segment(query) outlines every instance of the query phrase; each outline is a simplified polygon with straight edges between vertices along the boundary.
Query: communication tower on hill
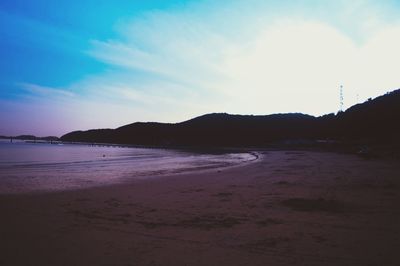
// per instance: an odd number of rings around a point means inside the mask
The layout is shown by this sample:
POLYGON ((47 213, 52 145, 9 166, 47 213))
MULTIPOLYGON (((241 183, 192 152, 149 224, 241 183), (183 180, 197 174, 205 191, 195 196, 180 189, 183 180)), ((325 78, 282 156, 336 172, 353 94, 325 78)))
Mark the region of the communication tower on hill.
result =
POLYGON ((343 112, 344 99, 343 92, 343 85, 340 85, 340 107, 339 112, 343 112))

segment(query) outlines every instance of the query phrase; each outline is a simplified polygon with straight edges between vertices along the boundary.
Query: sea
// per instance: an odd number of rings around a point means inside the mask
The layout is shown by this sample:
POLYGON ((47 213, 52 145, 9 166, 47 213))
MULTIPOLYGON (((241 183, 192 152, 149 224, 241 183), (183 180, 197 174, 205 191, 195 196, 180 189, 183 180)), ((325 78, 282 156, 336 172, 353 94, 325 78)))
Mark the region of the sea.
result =
POLYGON ((256 159, 253 154, 244 152, 212 153, 202 153, 168 149, 142 148, 111 145, 99 145, 31 142, 21 141, 0 140, 0 194, 12 194, 25 193, 48 192, 77 189, 127 182, 134 179, 152 178, 165 175, 233 166, 256 159))

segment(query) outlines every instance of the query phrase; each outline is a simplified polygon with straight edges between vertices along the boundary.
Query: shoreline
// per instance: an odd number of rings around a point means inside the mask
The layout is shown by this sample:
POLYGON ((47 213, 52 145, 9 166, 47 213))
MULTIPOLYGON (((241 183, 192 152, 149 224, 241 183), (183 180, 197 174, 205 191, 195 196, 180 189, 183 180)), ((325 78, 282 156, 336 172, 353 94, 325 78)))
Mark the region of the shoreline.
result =
MULTIPOLYGON (((65 157, 55 158, 45 157, 35 161, 36 158, 27 158, 25 162, 18 159, 0 164, 0 194, 30 194, 58 192, 128 183, 133 179, 142 179, 199 172, 204 173, 218 169, 224 169, 250 163, 258 158, 257 153, 249 151, 245 152, 216 154, 206 153, 194 153, 159 149, 155 150, 134 148, 112 149, 108 147, 100 148, 87 148, 83 146, 76 150, 53 147, 49 150, 42 151, 43 146, 32 147, 26 146, 20 146, 24 148, 30 148, 25 153, 62 154, 66 153, 65 157), (81 157, 72 157, 77 155, 81 157)), ((2 158, 6 159, 7 154, 3 152, 2 158)), ((19 153, 25 152, 23 149, 19 149, 19 153)), ((14 153, 14 158, 18 158, 14 153)))
POLYGON ((291 151, 265 151, 253 162, 222 169, 214 169, 203 172, 182 173, 132 181, 127 183, 69 191, 60 191, 52 193, 0 195, 0 234, 2 238, 0 245, 4 255, 0 259, 1 265, 295 265, 398 265, 400 258, 397 251, 400 241, 398 202, 400 202, 400 181, 397 177, 400 167, 391 161, 366 160, 353 155, 295 150, 291 151))

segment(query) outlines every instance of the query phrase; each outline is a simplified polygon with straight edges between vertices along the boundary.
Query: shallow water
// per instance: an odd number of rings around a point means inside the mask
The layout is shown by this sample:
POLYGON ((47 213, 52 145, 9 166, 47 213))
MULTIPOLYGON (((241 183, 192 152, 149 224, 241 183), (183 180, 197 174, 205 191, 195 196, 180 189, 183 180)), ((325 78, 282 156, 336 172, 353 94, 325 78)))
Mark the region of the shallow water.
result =
POLYGON ((146 178, 159 175, 228 166, 233 165, 254 159, 253 155, 246 153, 224 154, 217 155, 199 154, 172 150, 106 146, 100 146, 69 144, 60 145, 56 144, 16 142, 12 143, 2 140, 0 144, 0 193, 3 194, 74 189, 118 183, 137 178, 146 178))

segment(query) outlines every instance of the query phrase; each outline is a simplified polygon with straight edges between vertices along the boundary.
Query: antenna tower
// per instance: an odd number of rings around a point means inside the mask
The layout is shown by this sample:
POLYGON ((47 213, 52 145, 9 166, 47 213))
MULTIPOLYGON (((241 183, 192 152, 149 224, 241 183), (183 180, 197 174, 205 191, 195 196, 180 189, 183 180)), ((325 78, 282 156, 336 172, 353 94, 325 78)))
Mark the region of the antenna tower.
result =
POLYGON ((340 85, 340 112, 343 112, 343 107, 344 103, 342 102, 344 102, 343 89, 343 85, 340 85))

